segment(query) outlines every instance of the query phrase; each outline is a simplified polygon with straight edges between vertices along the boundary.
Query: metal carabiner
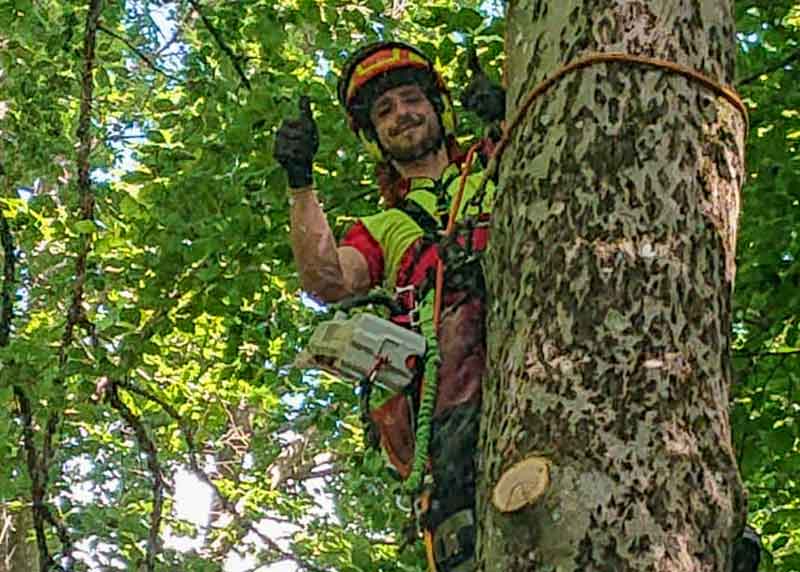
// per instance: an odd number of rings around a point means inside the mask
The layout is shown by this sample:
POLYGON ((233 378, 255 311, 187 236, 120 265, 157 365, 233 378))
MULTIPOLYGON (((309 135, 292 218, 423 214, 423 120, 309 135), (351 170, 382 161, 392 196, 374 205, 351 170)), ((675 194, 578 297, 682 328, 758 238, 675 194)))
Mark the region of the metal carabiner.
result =
POLYGON ((402 511, 406 514, 411 514, 413 508, 412 504, 404 505, 403 503, 403 499, 408 497, 403 494, 395 494, 395 501, 397 508, 402 511))

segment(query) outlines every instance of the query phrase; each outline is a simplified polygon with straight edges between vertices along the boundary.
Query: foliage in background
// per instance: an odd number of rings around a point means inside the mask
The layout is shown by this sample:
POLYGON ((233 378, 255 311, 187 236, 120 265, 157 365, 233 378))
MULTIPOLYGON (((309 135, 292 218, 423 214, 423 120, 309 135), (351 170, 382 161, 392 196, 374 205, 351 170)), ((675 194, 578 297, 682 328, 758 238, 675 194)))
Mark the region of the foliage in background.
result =
POLYGON ((748 176, 744 188, 738 250, 734 325, 734 369, 736 382, 732 412, 733 434, 742 473, 749 491, 751 522, 763 533, 768 552, 767 570, 800 571, 800 425, 800 252, 800 92, 794 87, 800 79, 800 2, 785 0, 750 0, 735 2, 740 43, 739 88, 750 109, 751 129, 747 153, 748 176))
MULTIPOLYGON (((499 78, 504 47, 501 3, 472 1, 362 2, 294 0, 202 3, 135 0, 103 4, 97 35, 91 133, 94 210, 91 221, 80 216, 76 151, 88 4, 71 0, 0 0, 0 200, 5 269, 13 259, 15 272, 2 282, 13 303, 13 317, 0 313, 8 339, 0 345, 0 459, 0 500, 15 511, 30 504, 38 484, 50 513, 42 515, 48 553, 64 565, 74 555, 74 569, 218 570, 237 553, 260 565, 286 559, 308 569, 414 571, 424 568, 418 544, 402 550, 407 515, 396 505, 397 485, 376 452, 366 453, 353 386, 324 376, 304 375, 290 367, 318 315, 300 296, 288 242, 288 211, 284 175, 271 157, 273 136, 282 118, 296 114, 298 94, 311 95, 322 140, 315 173, 319 191, 338 233, 357 215, 378 208, 372 167, 349 132, 335 96, 337 73, 345 57, 363 42, 384 38, 408 40, 437 56, 457 96, 466 81, 465 49, 474 42, 484 65, 499 78), (184 471, 214 486, 211 517, 199 525, 186 519, 176 505, 184 471), (76 290, 78 252, 90 245, 78 311, 69 312, 76 290), (158 497, 164 502, 158 537, 150 535, 158 497), (176 537, 194 538, 191 549, 182 548, 176 537)), ((744 190, 736 297, 734 436, 751 499, 751 520, 763 533, 771 555, 767 570, 800 571, 800 454, 797 418, 800 365, 800 236, 800 92, 790 87, 800 81, 800 5, 788 0, 737 0, 741 90, 751 110, 748 182, 744 190)), ((476 134, 476 118, 461 113, 462 134, 476 134)))

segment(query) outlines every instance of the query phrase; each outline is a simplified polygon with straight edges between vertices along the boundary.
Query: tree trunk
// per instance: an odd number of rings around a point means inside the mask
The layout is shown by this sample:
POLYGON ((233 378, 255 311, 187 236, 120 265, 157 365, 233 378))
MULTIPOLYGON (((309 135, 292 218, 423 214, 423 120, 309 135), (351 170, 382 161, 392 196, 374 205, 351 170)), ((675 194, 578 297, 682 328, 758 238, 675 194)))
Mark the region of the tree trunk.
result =
MULTIPOLYGON (((744 119, 730 102, 698 83, 668 70, 627 63, 598 64, 568 74, 537 100, 516 131, 501 163, 500 187, 486 267, 489 296, 489 374, 484 386, 480 473, 478 557, 482 571, 722 572, 730 568, 732 540, 743 525, 745 499, 731 444, 728 410, 730 375, 730 313, 739 194, 743 178, 744 119), (536 456, 547 480, 529 468, 508 472, 518 461, 536 456), (496 486, 504 474, 514 485, 504 493, 496 486), (547 487, 536 499, 536 482, 547 487)), ((509 118, 532 88, 566 63, 594 51, 620 51, 672 61, 695 69, 723 84, 731 84, 736 50, 731 0, 520 0, 510 3, 506 38, 509 118)))
POLYGON ((35 572, 39 570, 39 557, 33 534, 33 517, 29 507, 14 513, 7 510, 6 506, 0 506, 0 572, 35 572))

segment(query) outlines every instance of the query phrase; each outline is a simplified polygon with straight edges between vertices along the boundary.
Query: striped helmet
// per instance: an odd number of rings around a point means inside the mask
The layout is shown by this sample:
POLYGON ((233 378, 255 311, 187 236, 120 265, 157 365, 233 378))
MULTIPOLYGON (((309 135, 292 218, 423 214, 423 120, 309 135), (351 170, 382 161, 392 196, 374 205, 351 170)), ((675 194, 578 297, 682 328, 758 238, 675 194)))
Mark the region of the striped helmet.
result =
POLYGON ((417 48, 401 42, 378 42, 366 46, 357 51, 347 62, 338 84, 338 98, 347 113, 351 129, 355 132, 369 153, 379 160, 385 159, 368 113, 374 100, 388 89, 411 83, 419 84, 438 113, 445 139, 455 134, 456 119, 450 94, 440 74, 435 70, 433 62, 417 48))

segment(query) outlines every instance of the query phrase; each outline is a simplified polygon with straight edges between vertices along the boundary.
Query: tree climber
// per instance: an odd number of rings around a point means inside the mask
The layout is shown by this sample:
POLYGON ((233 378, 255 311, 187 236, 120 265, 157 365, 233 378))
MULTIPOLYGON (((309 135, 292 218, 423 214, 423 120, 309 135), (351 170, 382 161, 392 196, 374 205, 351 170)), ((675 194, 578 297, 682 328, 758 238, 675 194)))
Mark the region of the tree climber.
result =
MULTIPOLYGON (((376 171, 385 211, 361 219, 350 228, 338 245, 313 191, 312 165, 319 141, 308 98, 301 98, 299 119, 285 120, 277 133, 274 156, 287 172, 290 191, 292 247, 304 289, 325 302, 339 301, 382 285, 393 291, 403 311, 391 317, 394 322, 413 329, 426 329, 437 261, 444 259, 443 308, 435 334, 439 360, 430 449, 430 475, 422 494, 424 513, 421 517, 430 568, 436 572, 469 572, 474 570, 475 500, 474 454, 477 441, 481 378, 485 369, 484 288, 478 257, 488 241, 488 219, 495 186, 490 182, 481 190, 482 173, 463 165, 466 157, 455 142, 456 119, 449 92, 430 59, 413 46, 395 42, 381 42, 364 47, 349 58, 339 82, 339 99, 348 114, 350 126, 377 162, 376 171), (460 185, 462 168, 466 169, 463 201, 457 217, 462 222, 455 236, 442 242, 441 231, 447 224, 451 203, 460 185)), ((389 459, 404 479, 411 475, 414 450, 413 423, 419 407, 419 386, 410 402, 400 393, 371 413, 389 459)), ((489 125, 488 133, 497 135, 499 122, 505 118, 505 95, 502 88, 488 80, 472 54, 469 66, 474 74, 461 102, 489 125)), ((732 548, 735 572, 756 572, 760 556, 760 539, 749 526, 732 548)), ((492 152, 491 138, 481 146, 485 155, 492 152)))
MULTIPOLYGON (((319 141, 307 99, 301 97, 301 118, 283 122, 276 139, 274 155, 287 172, 291 195, 291 243, 304 289, 326 302, 338 301, 382 285, 393 291, 403 311, 391 320, 408 328, 426 327, 421 315, 428 314, 439 251, 446 259, 441 319, 435 335, 439 351, 438 380, 430 446, 430 473, 423 496, 426 509, 420 519, 431 566, 438 572, 473 570, 475 477, 474 458, 477 440, 481 376, 484 370, 485 355, 483 278, 476 255, 484 249, 488 238, 488 212, 494 188, 490 182, 478 198, 481 176, 477 168, 466 176, 459 218, 467 220, 444 251, 439 244, 453 198, 459 188, 464 155, 455 142, 456 120, 449 91, 428 57, 412 46, 395 42, 381 42, 363 47, 347 62, 338 86, 339 99, 347 113, 350 126, 378 163, 377 174, 385 211, 358 220, 337 245, 312 188, 312 163, 319 141)), ((419 406, 419 387, 414 401, 399 393, 372 413, 384 450, 403 478, 409 477, 414 449, 412 409, 419 406)), ((504 91, 481 74, 472 56, 473 79, 465 92, 464 105, 490 124, 505 117, 504 91)), ((482 151, 489 152, 492 144, 486 139, 482 151)))

